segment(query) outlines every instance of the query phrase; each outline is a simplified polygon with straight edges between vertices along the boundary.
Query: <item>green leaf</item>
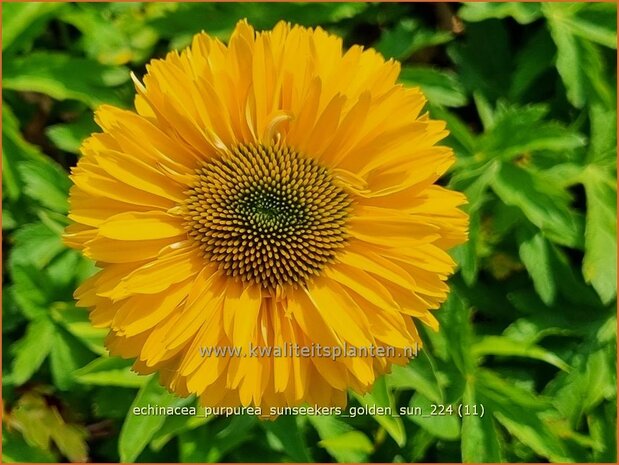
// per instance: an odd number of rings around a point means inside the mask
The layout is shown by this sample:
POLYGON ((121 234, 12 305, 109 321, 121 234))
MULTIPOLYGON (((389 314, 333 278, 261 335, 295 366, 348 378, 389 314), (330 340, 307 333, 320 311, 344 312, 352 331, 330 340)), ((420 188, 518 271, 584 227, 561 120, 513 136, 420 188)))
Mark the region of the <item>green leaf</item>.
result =
MULTIPOLYGON (((386 408, 389 407, 393 413, 397 411, 393 395, 387 385, 384 377, 380 377, 375 382, 371 392, 363 396, 357 394, 353 394, 361 405, 369 405, 386 408)), ((401 447, 406 443, 406 436, 403 424, 401 418, 388 415, 373 415, 374 419, 382 426, 397 444, 401 447)))
POLYGON ((507 17, 511 17, 521 24, 528 24, 538 19, 541 15, 540 3, 508 2, 502 3, 482 2, 477 3, 465 3, 459 10, 458 14, 464 21, 474 22, 483 21, 489 19, 502 19, 507 17))
POLYGON ((188 418, 181 416, 171 416, 167 417, 164 424, 155 434, 150 444, 151 449, 157 452, 163 448, 169 441, 182 432, 197 428, 215 419, 215 416, 206 416, 202 415, 188 418))
POLYGON ((550 306, 554 301, 556 296, 557 288, 549 254, 549 245, 547 241, 541 233, 534 231, 530 228, 520 228, 518 236, 519 248, 520 257, 533 281, 534 286, 542 301, 550 306))
POLYGON ((102 357, 92 361, 87 365, 73 373, 75 379, 78 383, 89 385, 109 386, 132 387, 142 387, 148 384, 149 377, 139 376, 130 369, 133 362, 116 357, 102 357))
POLYGON ((572 247, 578 247, 582 242, 582 233, 580 219, 569 208, 570 197, 564 189, 548 183, 540 173, 503 162, 491 184, 493 189, 505 204, 518 207, 533 224, 540 228, 546 237, 554 242, 572 247))
POLYGON ((105 103, 126 107, 128 103, 119 96, 119 92, 112 88, 121 85, 129 80, 129 71, 125 68, 104 66, 92 60, 74 57, 67 54, 55 52, 36 52, 24 57, 15 58, 4 63, 2 83, 4 88, 21 91, 31 91, 44 93, 58 100, 73 99, 81 101, 93 108, 105 103))
POLYGON ((98 131, 98 127, 94 121, 93 116, 91 112, 84 112, 78 119, 70 123, 48 126, 45 131, 48 136, 55 146, 65 151, 78 154, 82 141, 93 133, 98 131))
POLYGON ((427 67, 404 67, 401 72, 400 79, 406 86, 419 86, 430 102, 434 104, 452 107, 457 107, 466 105, 468 100, 465 91, 456 74, 449 71, 443 71, 427 67))
POLYGON ((3 5, 2 20, 2 50, 5 51, 11 47, 22 49, 26 48, 34 38, 42 32, 47 22, 57 14, 59 10, 66 7, 62 3, 50 2, 29 2, 17 3, 9 2, 3 5))
POLYGON ((587 420, 590 433, 598 447, 593 456, 596 462, 600 462, 615 463, 617 456, 617 440, 616 431, 617 419, 616 417, 617 407, 616 401, 604 405, 600 405, 588 415, 587 420))
POLYGON ((56 331, 50 355, 50 364, 55 386, 62 390, 68 390, 74 385, 73 372, 84 366, 95 357, 93 354, 73 336, 64 329, 60 327, 56 331))
POLYGON ((490 20, 477 23, 467 24, 465 41, 455 41, 448 45, 447 53, 456 66, 456 72, 467 90, 471 93, 476 92, 483 96, 488 102, 493 103, 500 97, 506 94, 510 86, 513 63, 512 58, 512 51, 507 32, 506 25, 497 20, 490 20), (488 40, 489 36, 493 40, 488 40))
POLYGON ((507 382, 488 370, 478 370, 476 385, 486 410, 485 415, 494 415, 499 422, 512 434, 538 454, 554 462, 570 462, 571 459, 561 438, 554 434, 549 425, 552 421, 553 411, 549 401, 543 398, 537 397, 521 388, 507 382))
MULTIPOLYGON (((457 439, 460 435, 460 422, 457 413, 457 409, 451 414, 439 415, 430 415, 433 409, 432 405, 438 405, 417 391, 410 401, 409 407, 412 409, 420 408, 423 413, 422 415, 408 415, 409 419, 435 436, 448 441, 457 439)), ((437 404, 442 406, 444 404, 437 404)))
POLYGON ((38 201, 44 206, 61 213, 65 213, 68 209, 68 203, 67 196, 70 183, 66 172, 51 160, 41 161, 36 161, 32 160, 19 163, 18 170, 25 184, 24 191, 29 197, 38 201))
POLYGON ((589 165, 582 174, 587 198, 587 211, 585 235, 585 256, 583 260, 583 275, 586 281, 592 284, 604 303, 610 303, 615 297, 617 293, 617 230, 616 179, 609 173, 593 165, 589 165))
POLYGON ((469 287, 476 283, 479 270, 479 263, 484 245, 484 239, 481 228, 481 211, 487 199, 487 192, 490 181, 494 176, 499 165, 495 160, 484 164, 476 169, 466 169, 462 171, 460 176, 456 175, 451 179, 452 187, 463 192, 468 200, 468 204, 463 209, 469 213, 469 237, 467 242, 452 250, 452 254, 461 268, 462 276, 469 287))
POLYGON ((581 135, 555 122, 542 121, 548 110, 544 106, 537 105, 522 108, 516 107, 509 107, 502 110, 495 118, 493 127, 479 138, 478 150, 483 153, 484 158, 491 159, 510 160, 516 156, 543 150, 551 151, 560 153, 584 146, 586 139, 581 135))
MULTIPOLYGON (((97 328, 93 326, 89 319, 87 309, 76 308, 72 302, 57 302, 50 308, 52 316, 57 323, 61 325, 70 333, 93 352, 100 355, 107 354, 107 349, 104 348, 104 340, 108 331, 104 328, 97 328)), ((67 250, 64 254, 71 254, 76 255, 76 252, 67 250)), ((134 380, 131 386, 136 386, 138 382, 134 380)), ((75 278, 76 276, 70 274, 69 278, 75 278)), ((75 265, 72 270, 77 271, 75 265)), ((79 281, 79 273, 77 277, 79 281)))
MULTIPOLYGON (((124 388, 96 387, 88 391, 89 395, 92 412, 95 418, 104 419, 123 420, 135 398, 136 390, 131 388, 124 388), (110 396, 111 391, 114 395, 110 396)), ((184 421, 188 419, 183 416, 171 416, 167 418, 179 418, 184 421)))
POLYGON ((472 333, 471 318, 471 314, 466 302, 461 299, 456 293, 451 293, 446 302, 442 305, 441 311, 436 315, 440 322, 444 338, 448 341, 447 348, 451 359, 461 374, 465 376, 474 371, 475 363, 471 353, 472 333))
POLYGON ((44 450, 34 445, 27 443, 21 434, 15 431, 6 431, 3 424, 2 439, 2 463, 58 463, 58 458, 50 451, 44 450))
POLYGON ((435 105, 430 101, 428 105, 431 116, 436 119, 441 119, 445 121, 450 132, 445 144, 453 147, 456 153, 460 157, 468 157, 474 154, 476 142, 476 138, 469 127, 458 117, 443 107, 435 105))
POLYGON ((616 5, 611 3, 592 3, 585 6, 577 3, 565 3, 545 6, 545 13, 549 21, 553 23, 554 27, 558 27, 574 35, 600 44, 607 47, 616 49, 617 45, 617 25, 616 21, 617 11, 616 5))
POLYGON ((358 454, 362 455, 371 453, 374 449, 370 440, 361 431, 349 431, 337 436, 321 440, 318 445, 328 450, 333 456, 355 456, 358 454))
POLYGON ((262 424, 265 429, 276 437, 281 444, 282 450, 293 462, 302 463, 314 462, 311 456, 304 438, 304 434, 299 425, 299 418, 291 416, 282 416, 271 422, 263 422, 262 424))
POLYGON ((66 22, 79 29, 82 34, 80 42, 87 56, 104 64, 114 65, 125 64, 129 62, 140 62, 146 59, 152 54, 152 50, 158 39, 158 35, 150 28, 145 26, 145 17, 131 10, 113 13, 109 7, 104 9, 92 5, 88 3, 75 4, 71 9, 66 9, 61 16, 62 21, 66 22))
POLYGON ((611 87, 605 82, 604 64, 602 56, 597 46, 587 40, 574 34, 573 30, 566 23, 566 18, 570 15, 569 9, 578 8, 578 4, 543 3, 542 7, 547 20, 550 32, 557 47, 557 54, 556 63, 557 69, 567 89, 567 97, 571 104, 577 108, 582 108, 587 100, 591 99, 595 95, 603 101, 608 102, 613 100, 611 87))
POLYGON ((391 388, 404 389, 413 389, 422 394, 435 403, 440 403, 444 400, 441 386, 439 382, 439 374, 430 360, 430 356, 427 351, 423 350, 417 357, 413 359, 405 366, 393 366, 391 373, 385 377, 387 385, 391 388))
MULTIPOLYGON (((461 447, 463 463, 496 463, 504 461, 498 434, 492 415, 487 414, 483 415, 466 415, 462 417, 461 447)), ((463 396, 462 403, 470 408, 482 404, 476 393, 474 380, 470 380, 467 384, 463 396)))
MULTIPOLYGON (((278 21, 283 20, 306 26, 336 22, 356 16, 368 8, 368 4, 363 2, 355 3, 351 2, 337 3, 283 3, 275 8, 265 8, 260 2, 236 3, 225 5, 214 3, 191 3, 183 2, 172 10, 149 21, 148 24, 164 38, 179 38, 182 34, 190 40, 191 35, 204 30, 217 37, 227 39, 231 31, 240 18, 245 18, 257 29, 267 29, 273 27, 278 21)), ((187 44, 187 39, 179 43, 187 44)), ((177 40, 173 44, 179 45, 177 40)))
POLYGON ((374 450, 373 445, 366 435, 359 431, 355 430, 348 424, 334 416, 309 416, 309 420, 317 431, 321 439, 318 443, 319 446, 327 450, 327 452, 339 462, 362 462, 367 461, 368 457, 374 450))
POLYGON ((21 385, 28 381, 39 368, 51 350, 54 341, 55 327, 53 323, 47 318, 39 318, 30 323, 27 328, 25 336, 17 342, 13 348, 15 355, 12 368, 11 381, 17 385, 21 385))
POLYGON ((206 460, 206 451, 202 444, 209 442, 209 430, 201 428, 181 432, 178 437, 179 449, 179 462, 186 463, 204 463, 206 460))
POLYGON ((436 438, 424 429, 418 427, 417 430, 411 434, 409 434, 407 443, 409 447, 410 453, 408 460, 414 463, 421 462, 426 455, 430 447, 437 442, 436 438))
POLYGON ((239 416, 234 416, 221 427, 222 423, 218 423, 219 429, 215 429, 215 423, 207 425, 213 440, 206 444, 207 454, 207 462, 218 462, 228 453, 238 448, 243 444, 252 440, 254 435, 254 428, 258 420, 255 415, 243 415, 239 416))
POLYGON ((50 284, 46 279, 45 275, 32 266, 24 266, 16 264, 12 264, 10 270, 13 283, 10 289, 11 294, 22 312, 27 318, 32 320, 47 316, 47 309, 45 308, 49 300, 49 296, 53 294, 53 290, 50 284))
POLYGON ((17 227, 18 223, 14 216, 12 212, 7 209, 3 209, 2 212, 2 229, 7 231, 15 229, 17 227))
POLYGON ((590 106, 589 113, 591 128, 591 132, 589 148, 587 155, 588 161, 595 163, 616 165, 617 139, 616 126, 617 128, 617 113, 615 109, 606 106, 599 102, 595 102, 590 106))
POLYGON ((453 39, 453 34, 447 31, 438 31, 426 28, 420 21, 412 18, 406 18, 399 22, 394 28, 385 30, 381 35, 380 40, 374 44, 374 48, 386 58, 394 58, 399 60, 403 60, 407 58, 417 51, 428 47, 442 44, 448 42, 453 39))
POLYGON ((540 77, 552 67, 556 52, 556 48, 549 33, 546 29, 540 29, 538 32, 531 36, 527 42, 519 51, 516 57, 516 66, 512 77, 512 81, 509 94, 512 100, 519 101, 526 92, 538 82, 540 77))
POLYGON ((10 259, 11 264, 24 265, 31 265, 40 270, 49 264, 51 260, 59 254, 65 248, 58 234, 43 223, 35 223, 23 226, 13 235, 14 245, 11 252, 10 259))
POLYGON ((502 356, 510 356, 523 357, 540 360, 544 361, 564 371, 569 371, 569 366, 559 357, 553 353, 539 346, 532 344, 527 344, 522 341, 514 340, 504 336, 485 336, 473 345, 472 350, 473 354, 478 357, 487 355, 502 356))
POLYGON ((135 399, 121 428, 118 445, 119 449, 120 458, 122 462, 133 462, 151 440, 156 432, 162 427, 166 417, 165 415, 134 415, 134 408, 138 408, 150 406, 164 407, 179 406, 187 402, 187 399, 180 399, 166 391, 159 383, 157 376, 150 378, 147 383, 142 386, 135 399))
POLYGON ((17 170, 17 167, 20 161, 29 159, 38 160, 44 159, 44 155, 40 152, 39 148, 31 144, 24 140, 21 134, 18 121, 8 104, 4 103, 2 111, 2 167, 3 165, 2 176, 3 192, 6 192, 11 200, 15 200, 21 196, 21 186, 23 182, 17 170))
POLYGON ((331 438, 321 440, 318 444, 321 447, 323 447, 331 452, 337 450, 338 450, 346 454, 357 452, 364 454, 370 454, 374 449, 374 447, 368 438, 360 431, 349 431, 345 433, 331 438))
POLYGON ((572 425, 578 426, 584 414, 601 403, 605 399, 615 398, 616 392, 616 318, 614 310, 607 319, 586 334, 586 343, 582 343, 576 347, 576 354, 573 358, 572 363, 573 369, 568 373, 562 373, 550 382, 543 393, 553 399, 553 403, 560 412, 569 419, 572 425))

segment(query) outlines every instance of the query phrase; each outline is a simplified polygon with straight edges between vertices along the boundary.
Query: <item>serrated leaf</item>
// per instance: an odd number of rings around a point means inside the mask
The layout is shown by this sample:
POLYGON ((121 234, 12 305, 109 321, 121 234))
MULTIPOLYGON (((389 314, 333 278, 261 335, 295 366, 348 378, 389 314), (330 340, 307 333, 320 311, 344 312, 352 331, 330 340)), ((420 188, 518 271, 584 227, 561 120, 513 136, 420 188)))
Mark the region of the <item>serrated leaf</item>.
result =
POLYGON ((11 267, 10 272, 13 283, 9 290, 23 314, 29 319, 33 320, 47 315, 47 311, 46 307, 50 297, 54 291, 44 274, 32 266, 24 266, 13 264, 11 267))
POLYGON ((126 107, 128 103, 113 88, 128 81, 130 76, 127 69, 120 67, 109 67, 88 59, 80 58, 57 52, 36 52, 26 56, 13 59, 4 63, 2 82, 4 88, 21 91, 31 91, 44 93, 58 100, 73 99, 84 102, 93 108, 105 103, 126 107))
POLYGON ((544 150, 560 153, 584 146, 586 139, 581 135, 555 122, 542 120, 547 112, 546 107, 539 106, 513 107, 504 109, 495 119, 491 129, 482 135, 479 140, 478 150, 483 153, 484 157, 490 159, 510 160, 516 156, 544 150))
POLYGON ((475 362, 471 353, 472 333, 471 318, 471 314, 466 302, 455 293, 451 293, 446 302, 442 305, 441 310, 437 315, 441 325, 441 329, 445 339, 448 343, 446 348, 454 364, 460 373, 464 376, 474 371, 475 362))
POLYGON ((18 170, 25 184, 24 191, 29 197, 38 201, 44 206, 61 213, 65 213, 68 208, 67 194, 70 184, 67 173, 56 164, 50 160, 44 161, 36 161, 32 160, 23 162, 18 165, 18 170))
POLYGON ((616 18, 617 12, 616 5, 612 3, 593 3, 586 5, 575 3, 564 3, 562 4, 553 4, 545 7, 545 13, 549 21, 553 22, 555 27, 559 27, 567 31, 572 34, 608 47, 617 49, 617 27, 616 18))
POLYGON ((42 270, 55 257, 65 248, 58 234, 42 223, 35 223, 22 226, 13 236, 14 244, 10 256, 10 263, 13 265, 31 265, 37 269, 42 270))
POLYGON ((604 303, 610 303, 615 297, 617 293, 617 244, 616 240, 617 230, 616 180, 608 173, 594 165, 589 165, 585 170, 583 178, 587 199, 587 212, 585 236, 585 256, 583 262, 583 275, 586 281, 591 283, 604 303))
POLYGON ((491 180, 499 165, 496 161, 487 162, 475 170, 471 169, 463 170, 462 176, 454 176, 451 180, 455 189, 463 192, 468 200, 468 204, 463 209, 469 213, 469 240, 451 251, 461 269, 462 276, 467 284, 471 286, 476 283, 479 270, 479 263, 484 245, 484 240, 481 227, 481 211, 487 199, 487 191, 491 180))
MULTIPOLYGON (((61 325, 70 333, 78 339, 93 352, 100 355, 106 354, 107 350, 104 346, 104 340, 108 331, 104 328, 97 328, 93 326, 88 317, 88 310, 76 308, 72 302, 57 302, 50 308, 52 316, 57 323, 61 325)), ((71 250, 64 253, 76 253, 71 250)), ((72 275, 71 278, 76 277, 72 275)))
POLYGON ((586 333, 586 343, 582 343, 576 347, 577 351, 572 361, 573 369, 568 373, 562 373, 550 382, 543 393, 550 397, 558 410, 569 419, 571 425, 578 425, 586 412, 600 404, 605 399, 609 399, 615 397, 617 380, 616 369, 616 317, 614 312, 586 333), (588 342, 595 341, 595 345, 588 342))
POLYGON ((578 8, 578 4, 560 4, 547 2, 542 6, 553 39, 557 47, 557 54, 556 63, 557 69, 567 89, 567 97, 571 104, 577 108, 582 108, 586 102, 595 96, 605 102, 610 102, 613 100, 611 87, 605 82, 604 64, 601 53, 596 45, 581 37, 574 34, 570 28, 566 27, 565 18, 570 8, 578 8))
POLYGON ((533 281, 534 286, 542 301, 550 306, 554 301, 556 296, 557 288, 553 271, 549 255, 549 245, 541 233, 528 229, 520 228, 518 237, 520 257, 533 281))
POLYGON ((617 409, 616 401, 603 405, 599 405, 594 411, 590 412, 587 418, 588 427, 592 437, 597 445, 593 455, 595 461, 600 463, 604 462, 613 463, 617 457, 617 435, 615 434, 617 423, 616 413, 617 409))
POLYGON ((56 330, 50 354, 50 363, 51 371, 55 386, 62 390, 66 390, 72 387, 74 382, 73 375, 74 371, 84 366, 94 358, 94 354, 88 350, 77 339, 59 326, 56 330))
POLYGON ((617 111, 613 108, 609 108, 599 102, 591 104, 589 111, 589 116, 591 128, 591 132, 589 148, 587 156, 589 162, 602 164, 616 164, 617 148, 617 135, 616 131, 617 123, 617 111))
POLYGON ((543 231, 546 237, 557 243, 573 247, 579 247, 582 243, 582 225, 577 217, 569 208, 570 196, 561 188, 550 184, 543 178, 543 174, 522 168, 511 164, 503 163, 491 183, 493 189, 505 204, 518 207, 530 221, 543 231))
POLYGON ((485 415, 492 415, 512 434, 538 454, 553 461, 570 462, 571 460, 565 445, 561 438, 554 434, 546 422, 551 420, 544 415, 553 413, 549 401, 538 397, 512 384, 508 383, 488 370, 478 370, 476 385, 485 407, 485 415))
POLYGON ((443 71, 428 67, 404 67, 401 72, 400 77, 401 82, 408 86, 419 86, 430 102, 437 105, 442 105, 450 107, 457 107, 466 105, 468 100, 465 91, 456 74, 448 71, 443 71))
POLYGON ((25 336, 14 345, 15 357, 13 362, 11 379, 15 384, 20 385, 24 383, 31 378, 33 374, 37 371, 51 350, 54 339, 55 329, 54 324, 46 318, 39 318, 28 325, 25 336))
POLYGON ((478 3, 465 3, 458 12, 459 15, 463 20, 471 22, 483 21, 489 19, 502 19, 507 17, 511 17, 521 24, 528 24, 538 19, 542 15, 539 3, 511 2, 500 3, 486 2, 480 2, 478 3))
POLYGON ((88 3, 82 3, 65 10, 61 16, 61 20, 70 24, 80 30, 82 34, 80 44, 88 56, 104 64, 115 65, 140 62, 152 55, 152 50, 159 37, 153 30, 145 25, 146 20, 145 15, 141 14, 140 7, 125 10, 113 11, 112 4, 108 4, 103 9, 88 3))
POLYGON ((381 36, 378 42, 374 44, 374 48, 386 58, 394 58, 400 60, 404 60, 417 51, 429 47, 445 43, 453 39, 453 35, 451 32, 434 30, 424 27, 420 21, 410 18, 406 18, 401 21, 393 28, 385 30, 381 36))

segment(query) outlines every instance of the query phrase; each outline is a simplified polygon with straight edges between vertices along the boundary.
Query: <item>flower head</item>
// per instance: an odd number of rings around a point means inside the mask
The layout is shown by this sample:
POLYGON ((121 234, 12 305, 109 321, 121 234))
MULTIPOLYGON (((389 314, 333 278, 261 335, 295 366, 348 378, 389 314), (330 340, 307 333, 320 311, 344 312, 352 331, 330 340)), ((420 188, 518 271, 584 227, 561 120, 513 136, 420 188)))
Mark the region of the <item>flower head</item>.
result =
POLYGON ((93 325, 110 329, 107 345, 111 353, 134 359, 139 373, 160 372, 162 383, 180 395, 197 394, 205 405, 286 406, 307 402, 322 405, 343 405, 348 387, 363 393, 394 363, 407 363, 405 352, 360 352, 361 356, 316 356, 315 348, 410 348, 421 344, 414 320, 435 328, 439 325, 432 313, 447 296, 446 280, 456 266, 445 250, 466 240, 467 217, 457 207, 466 201, 462 195, 434 184, 454 161, 451 149, 434 145, 446 135, 445 124, 421 113, 425 100, 419 89, 397 85, 400 64, 356 45, 344 52, 341 40, 319 28, 308 29, 281 22, 271 31, 257 33, 243 20, 234 31, 227 46, 203 33, 197 35, 188 49, 151 62, 141 84, 136 78, 135 112, 103 105, 95 116, 103 132, 89 137, 82 146, 83 157, 73 170, 70 217, 74 222, 65 233, 65 242, 97 262, 100 270, 76 291, 78 305, 90 308, 93 325), (276 348, 313 347, 312 355, 304 356, 276 348), (272 348, 258 357, 249 353, 249 347, 272 348), (222 348, 205 356, 205 348, 222 348))

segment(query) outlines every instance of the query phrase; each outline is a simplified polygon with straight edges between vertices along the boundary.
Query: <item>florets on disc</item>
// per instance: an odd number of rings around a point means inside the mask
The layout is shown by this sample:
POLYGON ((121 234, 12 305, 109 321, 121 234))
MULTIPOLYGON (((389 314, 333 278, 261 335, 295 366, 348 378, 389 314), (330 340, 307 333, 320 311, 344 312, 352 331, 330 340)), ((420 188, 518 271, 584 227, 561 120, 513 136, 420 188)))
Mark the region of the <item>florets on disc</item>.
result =
POLYGON ((271 289, 286 285, 298 286, 320 271, 325 264, 332 262, 338 250, 342 248, 346 240, 346 222, 351 204, 349 195, 335 184, 331 173, 315 161, 300 154, 288 147, 279 145, 270 146, 248 144, 236 146, 230 154, 207 161, 196 171, 194 183, 188 192, 185 207, 186 226, 191 237, 198 241, 205 258, 218 264, 219 270, 244 282, 254 282, 271 289))

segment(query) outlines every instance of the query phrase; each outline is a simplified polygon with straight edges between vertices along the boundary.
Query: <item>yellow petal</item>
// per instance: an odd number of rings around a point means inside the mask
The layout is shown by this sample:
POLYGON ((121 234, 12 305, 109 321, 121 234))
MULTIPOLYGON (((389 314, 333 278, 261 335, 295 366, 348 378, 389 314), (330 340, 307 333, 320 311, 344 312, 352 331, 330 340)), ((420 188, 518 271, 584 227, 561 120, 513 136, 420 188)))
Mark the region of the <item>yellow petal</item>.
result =
POLYGON ((99 226, 99 234, 112 239, 134 241, 169 238, 181 235, 186 235, 187 231, 183 225, 183 219, 163 212, 128 212, 115 215, 111 217, 99 226))

